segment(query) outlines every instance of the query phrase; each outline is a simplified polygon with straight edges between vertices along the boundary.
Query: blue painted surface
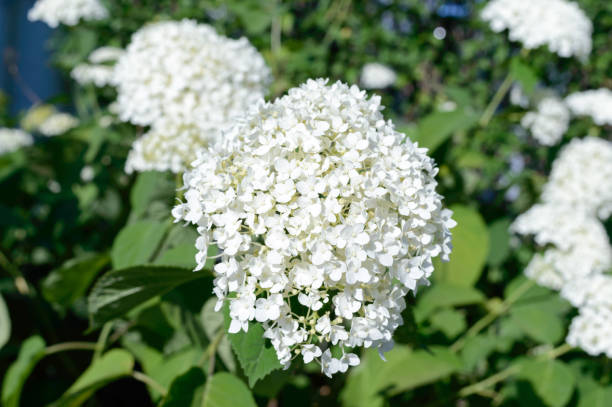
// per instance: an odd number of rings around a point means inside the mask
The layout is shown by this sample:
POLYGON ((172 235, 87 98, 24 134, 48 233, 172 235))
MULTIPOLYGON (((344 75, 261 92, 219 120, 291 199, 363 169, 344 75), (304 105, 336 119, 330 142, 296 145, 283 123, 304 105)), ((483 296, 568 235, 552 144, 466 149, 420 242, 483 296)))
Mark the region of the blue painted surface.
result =
POLYGON ((51 67, 50 62, 51 54, 48 43, 53 31, 46 24, 39 22, 31 22, 27 20, 27 13, 36 0, 0 0, 0 48, 2 52, 2 68, 0 72, 0 88, 10 96, 10 105, 11 113, 16 113, 30 107, 33 103, 27 95, 23 88, 8 71, 7 56, 16 62, 19 73, 23 81, 43 101, 63 93, 61 75, 51 67))

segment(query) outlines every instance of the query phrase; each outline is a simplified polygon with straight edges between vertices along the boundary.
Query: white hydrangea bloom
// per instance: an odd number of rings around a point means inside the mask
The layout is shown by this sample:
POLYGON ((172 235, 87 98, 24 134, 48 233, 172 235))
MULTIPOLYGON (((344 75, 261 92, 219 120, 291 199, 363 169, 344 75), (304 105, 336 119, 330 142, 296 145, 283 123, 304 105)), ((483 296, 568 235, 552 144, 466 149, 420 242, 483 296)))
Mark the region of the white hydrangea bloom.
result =
POLYGON ((38 127, 38 131, 42 134, 46 136, 55 136, 63 134, 77 126, 78 126, 79 122, 77 118, 69 114, 65 113, 54 113, 43 121, 38 127))
POLYGON ((379 63, 368 63, 363 66, 360 79, 361 86, 366 89, 384 89, 394 84, 397 78, 395 71, 386 65, 379 63))
POLYGON ((149 131, 133 143, 126 162, 126 172, 131 173, 135 171, 170 171, 176 173, 183 171, 187 165, 196 159, 198 149, 209 144, 209 134, 203 132, 199 126, 183 121, 176 120, 171 118, 164 117, 154 123, 149 131))
POLYGON ((135 33, 123 56, 116 62, 114 79, 118 92, 118 107, 120 118, 138 125, 150 125, 161 116, 171 116, 198 123, 212 137, 233 117, 239 114, 262 98, 271 79, 269 70, 262 57, 246 38, 235 40, 218 35, 212 27, 192 20, 153 22, 135 33))
POLYGON ((598 216, 602 219, 607 219, 612 212, 612 142, 599 138, 587 137, 582 139, 575 139, 563 148, 560 154, 554 162, 549 180, 543 190, 542 198, 545 202, 569 205, 580 209, 598 216))
POLYGON ((551 146, 558 143, 568 129, 570 117, 568 109, 561 100, 555 97, 547 97, 538 102, 537 111, 528 113, 524 115, 521 121, 522 126, 530 130, 533 137, 542 145, 551 146))
POLYGON ((108 11, 99 0, 38 0, 28 12, 28 19, 31 21, 42 21, 51 27, 54 28, 61 24, 73 26, 79 23, 79 20, 89 21, 96 20, 100 20, 108 18, 108 11))
POLYGON ((497 33, 507 29, 510 40, 521 42, 526 49, 533 49, 546 45, 550 51, 562 57, 568 57, 575 56, 582 60, 586 59, 591 52, 592 44, 592 23, 576 3, 563 0, 490 0, 482 11, 481 17, 490 24, 491 29, 497 33))
POLYGON ((432 257, 447 260, 451 249, 451 211, 443 208, 441 196, 435 192, 437 168, 426 152, 394 129, 392 123, 383 119, 379 97, 368 98, 364 92, 339 82, 328 86, 325 80, 310 80, 273 103, 259 103, 226 131, 222 149, 201 151, 191 170, 184 174, 185 201, 173 209, 174 218, 198 225, 199 238, 196 243, 198 270, 205 265, 208 245, 214 243, 223 251, 222 261, 215 266, 214 292, 218 297, 217 310, 228 301, 231 320, 230 332, 247 330, 249 321, 261 321, 281 363, 288 366, 295 355, 302 353, 305 361, 318 360, 327 376, 359 363, 358 357, 347 350, 356 347, 375 347, 382 353, 393 346, 392 333, 402 322, 401 313, 405 306, 404 295, 426 283, 433 272, 432 257), (344 352, 340 359, 332 357, 329 347, 338 345, 344 352))
POLYGON ((537 204, 517 218, 510 229, 514 232, 523 235, 534 235, 535 242, 540 246, 553 245, 542 254, 536 254, 525 270, 525 274, 541 285, 554 289, 562 289, 565 283, 591 275, 604 272, 612 266, 612 253, 607 234, 605 229, 599 220, 570 206, 565 206, 554 204, 537 204))
POLYGON ((608 306, 587 306, 579 309, 579 315, 574 318, 570 327, 566 342, 571 345, 582 349, 589 354, 593 356, 598 356, 604 353, 608 358, 612 358, 612 308, 608 306))
POLYGON ((0 128, 0 155, 12 152, 17 150, 22 147, 32 145, 34 141, 32 136, 28 133, 20 129, 6 128, 0 128))
POLYGON ((566 97, 565 101, 574 115, 579 116, 590 116, 597 125, 612 125, 612 91, 606 88, 602 88, 595 90, 590 90, 571 94, 566 97))
POLYGON ((574 306, 579 308, 585 306, 605 306, 612 307, 612 276, 605 274, 597 274, 586 278, 569 281, 566 283, 561 291, 561 295, 566 299, 574 306))
POLYGON ((97 87, 103 87, 113 84, 114 69, 113 64, 126 52, 122 49, 117 47, 103 46, 93 51, 88 58, 89 63, 81 63, 71 70, 71 76, 78 84, 83 85, 93 84, 97 87))

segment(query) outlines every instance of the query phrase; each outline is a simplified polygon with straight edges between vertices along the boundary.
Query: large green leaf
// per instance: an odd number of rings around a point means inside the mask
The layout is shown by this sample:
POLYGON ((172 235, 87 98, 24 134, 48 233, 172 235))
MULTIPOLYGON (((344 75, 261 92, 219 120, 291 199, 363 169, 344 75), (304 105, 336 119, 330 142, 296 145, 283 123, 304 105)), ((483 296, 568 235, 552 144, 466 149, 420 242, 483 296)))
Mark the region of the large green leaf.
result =
POLYGON ((173 381, 168 391, 168 393, 159 407, 202 407, 202 399, 206 377, 202 369, 198 367, 192 367, 191 369, 179 376, 173 381))
POLYGON ((162 172, 148 171, 139 173, 130 193, 130 201, 132 209, 130 215, 130 220, 133 221, 147 217, 151 217, 157 219, 164 219, 160 216, 164 211, 166 218, 174 196, 176 187, 174 181, 167 172, 162 172))
POLYGON ((221 372, 216 374, 207 382, 203 399, 202 407, 233 407, 237 406, 246 407, 256 407, 257 405, 251 393, 246 385, 231 373, 221 372))
POLYGON ((578 407, 608 407, 612 406, 612 386, 604 387, 598 386, 593 389, 590 389, 588 393, 582 394, 579 399, 578 407))
POLYGON ((502 218, 490 224, 489 228, 490 246, 487 258, 487 263, 492 266, 500 266, 506 259, 510 253, 510 235, 508 231, 511 221, 507 218, 502 218))
POLYGON ((75 407, 79 406, 88 399, 100 388, 113 381, 129 375, 132 373, 134 365, 134 359, 130 353, 122 349, 112 349, 93 362, 85 371, 61 397, 51 407, 75 407))
POLYGON ((438 281, 442 281, 458 285, 467 286, 472 286, 477 282, 482 272, 489 250, 489 232, 484 221, 478 212, 471 208, 461 205, 455 205, 450 208, 454 212, 453 219, 458 223, 456 227, 452 229, 452 238, 453 248, 450 257, 450 262, 446 263, 435 260, 436 271, 434 274, 438 281))
POLYGON ((455 110, 446 112, 435 112, 425 117, 419 122, 415 141, 419 142, 419 146, 429 148, 432 152, 449 138, 454 132, 467 130, 477 123, 479 115, 470 108, 462 108, 460 107, 455 110))
POLYGON ((19 352, 17 360, 9 367, 4 377, 2 388, 2 406, 7 407, 18 407, 22 388, 31 372, 34 368, 36 364, 45 354, 45 341, 39 336, 33 336, 24 341, 19 352))
POLYGON ((149 263, 160 244, 168 228, 167 224, 150 220, 145 220, 129 224, 122 229, 116 237, 111 250, 111 256, 114 269, 120 269, 131 266, 149 263))
MULTIPOLYGON (((235 334, 228 334, 229 340, 241 366, 243 371, 248 379, 249 386, 252 388, 258 380, 260 380, 271 372, 282 367, 272 346, 267 345, 263 336, 264 330, 260 323, 249 323, 248 332, 241 331, 235 334)), ((226 304, 224 308, 225 322, 225 328, 228 329, 230 323, 229 308, 226 304)))
POLYGON ((547 360, 543 361, 527 360, 522 363, 520 376, 525 379, 531 384, 539 398, 550 407, 560 407, 565 406, 569 401, 575 388, 575 377, 570 368, 560 361, 556 360, 547 360))
POLYGON ((536 341, 550 344, 554 344, 561 340, 564 333, 563 322, 559 316, 547 310, 542 308, 537 304, 531 304, 525 306, 513 307, 510 314, 513 322, 528 336, 536 341))
POLYGON ((0 296, 0 349, 7 343, 10 337, 11 331, 11 321, 7 306, 1 294, 0 296))
POLYGON ((91 253, 68 261, 58 269, 51 271, 41 284, 41 290, 44 297, 48 301, 53 305, 62 308, 72 305, 76 300, 84 295, 97 274, 109 261, 109 256, 106 254, 95 254, 91 253))
POLYGON ((384 402, 381 392, 386 389, 390 395, 395 395, 414 388, 440 380, 459 370, 461 366, 461 362, 456 355, 446 348, 433 346, 428 350, 413 350, 406 346, 397 346, 386 354, 386 362, 381 359, 376 351, 371 349, 365 352, 360 365, 351 371, 346 384, 341 394, 342 404, 347 407, 362 407, 382 406, 384 402))
POLYGON ((119 270, 111 271, 103 275, 95 284, 88 298, 88 305, 92 326, 99 326, 108 321, 123 315, 135 307, 154 297, 165 293, 182 284, 197 279, 211 277, 207 272, 196 272, 186 269, 158 266, 137 266, 119 270))
POLYGON ((485 296, 479 291, 472 287, 468 287, 441 282, 433 284, 431 287, 425 289, 423 294, 419 296, 418 303, 414 313, 417 321, 421 321, 428 317, 432 312, 439 308, 442 308, 475 304, 484 302, 485 296))

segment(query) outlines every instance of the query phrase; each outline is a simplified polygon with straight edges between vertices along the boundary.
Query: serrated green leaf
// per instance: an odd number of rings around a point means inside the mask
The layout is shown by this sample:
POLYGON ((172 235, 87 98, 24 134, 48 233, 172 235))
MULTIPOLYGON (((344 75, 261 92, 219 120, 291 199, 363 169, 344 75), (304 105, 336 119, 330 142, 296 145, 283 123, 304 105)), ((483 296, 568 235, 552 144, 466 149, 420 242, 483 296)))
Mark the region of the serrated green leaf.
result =
POLYGON ((469 108, 457 108, 456 110, 447 112, 435 112, 427 116, 419 121, 415 141, 419 142, 419 146, 428 148, 432 152, 448 139, 454 132, 467 130, 477 123, 479 115, 469 108))
POLYGON ((556 360, 547 360, 543 361, 527 360, 522 363, 520 376, 525 379, 531 384, 539 398, 550 407, 560 407, 565 406, 569 401, 575 388, 575 378, 570 368, 566 366, 563 362, 556 360))
POLYGON ((8 308, 1 294, 0 296, 0 349, 7 343, 10 337, 11 333, 11 322, 10 315, 8 311, 8 308))
POLYGON ((425 289, 423 293, 418 296, 418 301, 417 306, 414 312, 416 321, 422 321, 430 315, 434 311, 439 308, 461 306, 482 303, 486 298, 482 293, 475 288, 455 285, 441 282, 434 284, 430 287, 425 289))
POLYGON ((163 223, 149 220, 145 220, 126 225, 119 233, 115 239, 111 252, 111 256, 114 269, 122 269, 127 267, 149 263, 167 231, 168 225, 163 223))
POLYGON ((197 279, 211 277, 207 272, 196 272, 186 269, 158 266, 137 266, 119 270, 111 271, 103 275, 95 284, 88 298, 88 308, 92 326, 97 326, 123 315, 135 307, 156 296, 161 295, 184 283, 197 279))
POLYGON ((169 388, 168 393, 159 407, 202 407, 202 399, 206 378, 202 369, 198 367, 193 367, 178 377, 176 377, 169 388))
POLYGON ((451 339, 455 337, 465 330, 466 327, 466 323, 464 314, 458 311, 451 309, 443 309, 433 314, 430 318, 431 326, 442 332, 447 338, 451 339))
POLYGON ((459 370, 461 366, 461 362, 456 355, 446 348, 433 346, 428 350, 413 350, 406 346, 397 346, 386 354, 386 362, 381 359, 375 350, 368 349, 362 357, 361 364, 350 372, 345 386, 340 395, 343 407, 360 407, 381 406, 385 403, 381 393, 384 389, 391 395, 396 395, 423 385, 440 380, 459 370))
POLYGON ((203 399, 203 407, 233 407, 237 406, 246 407, 256 407, 257 405, 251 393, 246 385, 231 373, 221 372, 216 374, 207 382, 203 399))
POLYGON ((109 261, 109 256, 106 254, 95 254, 91 253, 68 261, 58 269, 51 271, 41 284, 41 291, 45 299, 55 306, 63 309, 70 306, 79 298, 83 296, 98 273, 109 261))
MULTIPOLYGON (((241 331, 235 334, 228 334, 228 338, 236 355, 244 373, 248 379, 249 387, 253 388, 256 382, 264 377, 273 371, 282 367, 272 346, 268 346, 263 336, 264 330, 261 324, 250 322, 248 332, 241 331)), ((226 303, 224 309, 225 327, 226 331, 230 326, 229 308, 226 303)))
POLYGON ((39 336, 33 336, 24 341, 21 347, 16 361, 8 369, 4 377, 2 388, 2 406, 7 407, 19 407, 19 402, 22 388, 31 372, 34 368, 36 364, 45 354, 45 341, 39 336))
POLYGON ((100 388, 113 381, 129 375, 133 372, 134 360, 130 353, 121 349, 112 349, 93 362, 85 371, 63 395, 60 399, 53 403, 50 407, 77 407, 87 400, 100 388))
POLYGON ((473 286, 478 280, 482 272, 489 250, 489 233, 485 223, 480 214, 475 210, 463 205, 453 205, 450 209, 454 212, 452 217, 457 222, 457 226, 452 229, 452 240, 453 246, 449 263, 443 263, 437 260, 434 262, 436 269, 434 276, 436 280, 463 286, 473 286))
POLYGON ((564 332, 563 323, 559 316, 546 310, 541 308, 536 304, 526 306, 512 307, 510 314, 511 318, 516 325, 529 337, 536 341, 548 344, 554 344, 561 340, 564 332))

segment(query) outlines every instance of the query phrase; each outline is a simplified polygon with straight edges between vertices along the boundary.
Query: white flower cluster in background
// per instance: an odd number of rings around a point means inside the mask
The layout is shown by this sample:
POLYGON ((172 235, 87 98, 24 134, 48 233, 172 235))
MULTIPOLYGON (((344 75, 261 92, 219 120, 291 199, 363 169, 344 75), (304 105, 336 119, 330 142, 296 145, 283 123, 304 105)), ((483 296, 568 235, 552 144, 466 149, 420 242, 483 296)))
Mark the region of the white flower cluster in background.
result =
POLYGON ((384 89, 394 84, 397 78, 396 72, 387 66, 380 63, 368 63, 363 66, 360 79, 361 86, 366 89, 384 89))
MULTIPOLYGON (((192 161, 193 151, 215 143, 221 135, 221 130, 235 117, 263 98, 271 81, 270 71, 262 57, 246 38, 232 39, 218 35, 212 27, 189 20, 154 23, 146 26, 135 33, 125 53, 115 65, 114 81, 118 91, 117 110, 121 120, 148 127, 161 118, 169 120, 160 126, 169 131, 172 123, 178 123, 177 132, 162 134, 155 130, 148 134, 149 140, 140 143, 165 145, 172 154, 177 154, 171 159, 173 163, 180 161, 183 169, 192 161), (196 127, 191 131, 183 131, 182 125, 188 123, 196 127), (184 144, 195 141, 199 142, 185 148, 184 144), (155 135, 162 136, 163 140, 152 140, 155 135), (195 131, 200 133, 197 137, 193 136, 195 131), (188 151, 188 155, 182 155, 182 151, 188 151), (182 135, 188 135, 184 141, 182 135)), ((163 166, 164 162, 152 162, 140 168, 134 160, 131 165, 134 170, 163 166)), ((151 160, 157 157, 166 159, 168 155, 148 156, 151 160)))
POLYGON ((34 141, 32 136, 28 133, 20 129, 6 128, 0 128, 0 155, 12 152, 17 150, 22 147, 32 145, 34 141))
POLYGON ((550 51, 562 57, 568 57, 575 56, 582 60, 586 60, 592 49, 592 23, 576 3, 563 0, 493 0, 488 2, 482 11, 481 17, 490 24, 491 29, 496 32, 507 30, 510 40, 522 42, 524 49, 533 49, 546 45, 550 51))
POLYGON ((28 12, 28 19, 31 21, 42 21, 54 29, 60 24, 72 26, 78 24, 80 20, 89 21, 96 20, 100 20, 108 18, 108 11, 99 0, 38 0, 28 12))
POLYGON ((524 273, 541 285, 561 291, 561 295, 579 309, 579 315, 573 320, 566 340, 568 344, 579 347, 592 355, 605 354, 612 358, 612 276, 606 273, 612 271, 612 248, 606 230, 601 221, 607 219, 612 212, 612 142, 602 139, 587 137, 583 139, 575 139, 565 146, 553 164, 551 175, 543 190, 542 199, 543 203, 537 204, 516 219, 511 228, 514 232, 525 235, 532 234, 536 243, 541 246, 551 246, 542 253, 536 253, 524 273))
POLYGON ((579 116, 590 116, 596 125, 612 125, 612 90, 605 88, 601 88, 596 90, 590 90, 571 94, 566 97, 565 101, 574 115, 579 116))
POLYGON ((88 57, 88 63, 81 63, 71 70, 71 76, 75 81, 81 85, 85 85, 92 84, 98 87, 103 87, 112 84, 114 69, 113 65, 124 53, 123 49, 115 47, 106 46, 94 50, 88 57))
POLYGON ((39 125, 37 130, 43 135, 48 136, 55 136, 63 134, 79 125, 79 122, 77 118, 69 114, 65 113, 54 113, 47 118, 39 125))
POLYGON ((545 97, 537 104, 537 111, 528 113, 524 115, 521 121, 522 126, 529 129, 533 137, 542 145, 551 146, 558 143, 568 129, 570 117, 569 111, 563 101, 555 97, 545 97))
POLYGON ((192 169, 184 174, 185 201, 173 209, 174 218, 197 225, 199 236, 196 243, 198 270, 205 265, 208 244, 216 244, 224 254, 215 268, 214 291, 218 298, 217 310, 228 301, 231 320, 229 332, 247 331, 250 320, 262 323, 281 363, 288 367, 292 359, 301 354, 306 363, 316 359, 328 376, 358 364, 360 359, 349 350, 356 347, 377 348, 381 354, 392 348, 394 330, 403 323, 401 313, 406 306, 404 296, 421 285, 426 285, 433 271, 432 258, 447 260, 451 249, 452 212, 442 206, 442 197, 436 193, 436 165, 426 152, 394 129, 381 113, 380 97, 367 98, 365 92, 338 82, 331 85, 320 79, 309 81, 272 103, 259 103, 227 130, 223 145, 219 151, 207 150, 201 152, 192 169), (331 346, 337 346, 343 356, 333 357, 331 346))

